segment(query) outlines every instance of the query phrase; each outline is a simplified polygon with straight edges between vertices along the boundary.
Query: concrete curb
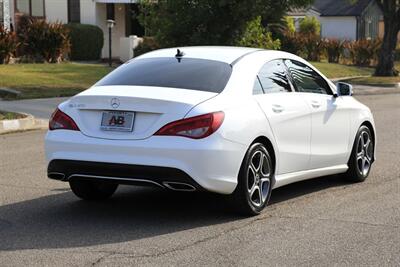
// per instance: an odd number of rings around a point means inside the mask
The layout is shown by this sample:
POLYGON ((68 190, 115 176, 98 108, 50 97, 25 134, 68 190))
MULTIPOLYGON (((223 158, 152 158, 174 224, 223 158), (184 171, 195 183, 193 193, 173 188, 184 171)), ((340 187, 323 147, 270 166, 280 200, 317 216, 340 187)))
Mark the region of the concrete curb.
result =
POLYGON ((47 129, 48 127, 48 120, 41 119, 37 119, 31 115, 29 114, 24 114, 28 116, 26 117, 21 119, 9 120, 4 120, 0 121, 0 134, 10 133, 11 132, 22 131, 40 129, 47 129))

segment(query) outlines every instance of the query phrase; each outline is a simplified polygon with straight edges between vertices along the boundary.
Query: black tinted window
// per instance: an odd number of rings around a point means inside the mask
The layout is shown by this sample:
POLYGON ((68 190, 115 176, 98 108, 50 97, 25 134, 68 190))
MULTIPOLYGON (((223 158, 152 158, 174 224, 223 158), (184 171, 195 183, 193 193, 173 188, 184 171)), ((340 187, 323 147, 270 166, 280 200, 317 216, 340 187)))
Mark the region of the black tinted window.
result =
POLYGON ((260 81, 265 93, 286 92, 290 92, 291 89, 286 72, 286 68, 281 60, 275 60, 267 63, 263 66, 258 75, 260 81))
POLYGON ((330 94, 331 92, 327 83, 321 76, 309 67, 302 63, 297 61, 289 60, 285 60, 285 63, 287 66, 294 82, 297 91, 302 92, 316 93, 323 94, 330 94))
POLYGON ((183 58, 179 60, 175 58, 148 58, 134 60, 129 63, 123 65, 98 82, 95 86, 120 85, 147 86, 166 87, 178 88, 212 92, 219 93, 224 89, 230 77, 232 70, 230 65, 222 62, 210 60, 187 58, 183 58))

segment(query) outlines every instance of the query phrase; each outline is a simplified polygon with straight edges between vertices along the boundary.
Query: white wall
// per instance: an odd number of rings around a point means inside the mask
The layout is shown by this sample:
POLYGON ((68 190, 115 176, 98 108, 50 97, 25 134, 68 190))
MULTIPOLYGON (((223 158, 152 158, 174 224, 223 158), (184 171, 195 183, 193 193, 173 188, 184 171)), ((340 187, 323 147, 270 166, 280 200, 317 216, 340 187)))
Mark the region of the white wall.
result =
MULTIPOLYGON (((120 38, 125 36, 125 4, 115 4, 115 20, 116 24, 112 30, 112 57, 117 59, 120 55, 120 38)), ((104 44, 102 52, 102 58, 108 58, 109 54, 109 41, 108 28, 106 22, 106 4, 97 3, 96 7, 96 15, 97 25, 103 30, 104 36, 104 44)))
POLYGON ((321 36, 325 38, 335 38, 340 39, 355 40, 357 36, 357 22, 355 17, 341 17, 320 17, 321 27, 321 36))
POLYGON ((83 24, 87 24, 96 25, 96 12, 97 4, 92 0, 82 0, 80 1, 81 19, 81 23, 83 24))
POLYGON ((51 22, 55 22, 58 21, 63 23, 67 23, 68 21, 68 14, 67 1, 65 0, 45 0, 45 12, 47 21, 51 22))

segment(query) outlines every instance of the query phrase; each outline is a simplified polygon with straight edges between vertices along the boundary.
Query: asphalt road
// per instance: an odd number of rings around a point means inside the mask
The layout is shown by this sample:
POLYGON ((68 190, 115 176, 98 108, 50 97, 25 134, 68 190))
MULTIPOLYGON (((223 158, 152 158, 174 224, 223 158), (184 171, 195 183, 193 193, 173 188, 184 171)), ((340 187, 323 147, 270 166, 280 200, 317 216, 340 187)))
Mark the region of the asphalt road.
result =
POLYGON ((296 183, 273 191, 271 204, 260 216, 249 218, 238 217, 225 211, 225 204, 219 196, 204 194, 180 194, 145 188, 121 187, 110 201, 96 203, 87 203, 76 199, 65 183, 53 181, 46 178, 43 145, 44 131, 36 131, 4 135, 0 136, 0 266, 115 266, 160 266, 183 265, 197 266, 212 265, 241 265, 248 266, 265 265, 310 266, 344 265, 355 266, 400 266, 400 94, 386 95, 358 96, 360 100, 372 107, 378 130, 378 159, 367 182, 356 184, 348 184, 334 176, 296 183))

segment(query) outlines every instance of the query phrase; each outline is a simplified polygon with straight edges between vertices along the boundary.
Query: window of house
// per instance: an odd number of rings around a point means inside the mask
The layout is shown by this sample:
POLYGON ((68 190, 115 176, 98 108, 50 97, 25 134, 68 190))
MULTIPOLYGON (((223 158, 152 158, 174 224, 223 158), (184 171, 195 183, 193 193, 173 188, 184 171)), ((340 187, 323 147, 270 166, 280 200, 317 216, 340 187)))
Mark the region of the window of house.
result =
POLYGON ((281 60, 274 60, 265 64, 260 71, 258 75, 259 80, 265 93, 289 92, 291 91, 291 87, 287 77, 286 68, 281 60))
POLYGON ((293 60, 285 60, 285 63, 288 68, 293 80, 295 87, 296 91, 301 92, 313 93, 324 94, 332 94, 328 84, 319 74, 312 69, 306 65, 300 62, 293 60))
POLYGON ((16 8, 18 12, 31 16, 38 17, 43 17, 45 16, 44 5, 44 0, 16 0, 16 8))
POLYGON ((71 23, 80 23, 80 0, 68 0, 68 22, 71 23))

